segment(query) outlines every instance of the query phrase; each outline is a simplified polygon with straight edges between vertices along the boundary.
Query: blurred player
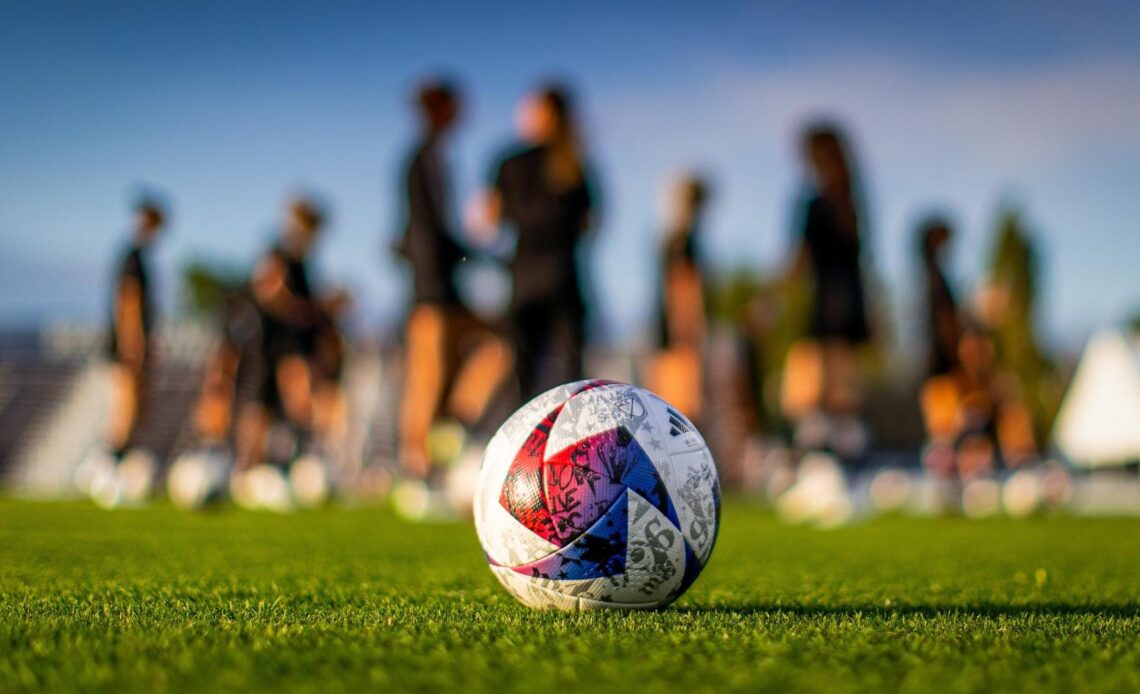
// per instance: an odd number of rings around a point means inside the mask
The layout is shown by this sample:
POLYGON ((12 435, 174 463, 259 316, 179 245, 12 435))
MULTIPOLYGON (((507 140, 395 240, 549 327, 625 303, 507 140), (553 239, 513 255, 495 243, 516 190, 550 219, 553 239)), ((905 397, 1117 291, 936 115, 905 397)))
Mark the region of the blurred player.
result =
POLYGON ((803 154, 813 184, 802 219, 800 250, 796 265, 807 270, 812 278, 813 302, 808 341, 797 343, 789 353, 787 373, 809 385, 795 398, 784 397, 789 416, 797 422, 797 441, 807 448, 827 446, 845 458, 858 457, 866 446, 866 435, 857 417, 861 403, 855 367, 855 347, 870 340, 861 263, 863 227, 851 155, 840 129, 827 123, 810 126, 803 139, 803 154))
POLYGON ((344 461, 348 424, 348 402, 342 386, 342 379, 346 358, 346 343, 340 324, 351 307, 351 297, 346 290, 337 290, 327 295, 321 302, 316 326, 312 364, 312 425, 314 436, 331 463, 333 459, 344 461))
POLYGON ((129 449, 137 445, 142 415, 145 411, 149 378, 153 364, 153 343, 156 312, 153 297, 153 284, 148 251, 165 226, 165 212, 154 199, 144 199, 135 207, 135 219, 130 246, 117 265, 114 287, 109 353, 113 363, 112 374, 113 403, 111 408, 107 439, 108 447, 116 460, 121 461, 129 449))
POLYGON ((1019 467, 1034 459, 1037 452, 1031 421, 1016 377, 999 367, 994 340, 984 329, 968 323, 962 330, 958 343, 956 363, 948 373, 930 379, 922 390, 922 404, 931 444, 924 455, 924 463, 928 471, 939 477, 955 477, 966 480, 993 473, 999 465, 1009 468, 1019 467))
POLYGON ((480 226, 487 231, 507 223, 516 234, 516 251, 510 266, 514 286, 509 311, 522 397, 526 400, 556 385, 583 378, 583 349, 587 308, 583 297, 576 257, 578 245, 594 222, 595 205, 591 178, 584 156, 570 92, 559 84, 544 85, 527 96, 520 106, 518 125, 524 145, 497 165, 490 191, 480 203, 480 226))
POLYGON ((658 314, 658 353, 649 370, 649 388, 676 407, 692 420, 698 420, 701 412, 703 376, 703 346, 706 328, 703 281, 698 252, 700 221, 707 197, 707 184, 697 176, 686 176, 674 184, 671 192, 669 214, 661 256, 661 283, 658 314))
POLYGON ((944 267, 945 250, 953 239, 953 232, 948 222, 938 217, 927 219, 921 226, 919 233, 919 248, 926 288, 928 351, 927 378, 949 374, 958 362, 957 350, 961 331, 958 303, 944 267))
POLYGON ((420 88, 414 101, 422 132, 408 166, 405 181, 406 225, 398 250, 409 261, 413 274, 412 308, 406 324, 406 374, 401 416, 401 447, 404 472, 411 478, 425 479, 440 456, 429 449, 429 435, 433 426, 450 417, 468 428, 480 421, 487 404, 510 370, 510 351, 502 338, 463 304, 457 285, 457 270, 469 254, 454 234, 446 149, 449 137, 461 114, 462 106, 457 88, 443 81, 431 81, 420 88))
POLYGON ((290 447, 292 455, 304 449, 312 430, 312 410, 313 376, 311 363, 316 345, 321 312, 311 284, 308 263, 311 251, 320 234, 324 219, 323 213, 315 203, 305 198, 296 198, 289 203, 280 240, 255 266, 250 281, 250 292, 260 317, 260 339, 257 369, 258 380, 256 397, 243 405, 237 419, 236 453, 239 469, 268 460, 267 440, 270 426, 274 421, 282 420, 288 424, 296 438, 290 447))
POLYGON ((106 507, 113 507, 123 502, 139 502, 150 494, 156 464, 151 454, 140 447, 140 432, 147 408, 150 376, 154 365, 154 331, 156 316, 148 251, 165 226, 165 211, 156 200, 145 198, 136 204, 134 226, 129 247, 116 264, 111 304, 108 349, 110 361, 110 403, 104 445, 91 451, 75 471, 75 481, 80 490, 91 495, 96 502, 106 507))

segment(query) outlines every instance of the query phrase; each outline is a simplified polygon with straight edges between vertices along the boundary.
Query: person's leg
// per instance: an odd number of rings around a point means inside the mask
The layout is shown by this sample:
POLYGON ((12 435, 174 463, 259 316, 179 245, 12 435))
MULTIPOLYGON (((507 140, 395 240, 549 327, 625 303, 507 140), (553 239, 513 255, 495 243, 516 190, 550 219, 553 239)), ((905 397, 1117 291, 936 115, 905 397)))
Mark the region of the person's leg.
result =
POLYGON ((858 387, 854 346, 844 338, 831 338, 823 343, 824 367, 824 408, 829 420, 827 440, 831 450, 847 462, 853 462, 863 457, 869 445, 869 431, 859 418, 861 402, 858 387))
POLYGON ((823 403, 826 410, 832 414, 848 415, 855 414, 859 408, 860 404, 853 346, 845 340, 832 338, 823 342, 823 403))
POLYGON ((652 356, 647 369, 646 379, 649 389, 668 402, 692 421, 699 421, 701 398, 701 376, 699 356, 695 347, 684 344, 672 346, 652 356))
POLYGON ((511 314, 511 327, 516 356, 520 393, 524 403, 544 391, 542 373, 547 350, 549 324, 545 307, 532 304, 514 308, 511 314))
POLYGON ((216 443, 223 441, 231 430, 233 425, 233 410, 238 364, 238 355, 236 350, 228 345, 222 345, 208 361, 202 390, 195 412, 196 430, 205 442, 216 443))
POLYGON ((934 442, 946 442, 955 440, 960 433, 959 410, 961 404, 957 385, 950 375, 935 375, 926 380, 920 390, 920 405, 928 438, 934 442))
POLYGON ((583 310, 577 307, 571 307, 563 311, 563 319, 565 323, 565 369, 561 383, 585 379, 584 357, 585 353, 585 315, 583 310))
POLYGON ((344 450, 348 434, 348 402, 341 384, 335 379, 321 378, 314 387, 313 396, 313 431, 316 438, 327 450, 339 452, 344 450))
POLYGON ((445 326, 442 311, 438 307, 422 305, 415 308, 409 318, 406 331, 405 387, 401 410, 400 439, 404 470, 409 476, 425 478, 430 471, 427 443, 428 432, 436 415, 444 383, 444 350, 445 326))
POLYGON ((133 442, 138 420, 141 378, 137 372, 124 364, 115 363, 111 371, 111 403, 106 436, 107 445, 116 456, 121 456, 133 442))
POLYGON ((312 413, 312 382, 310 366, 305 358, 299 354, 291 354, 283 357, 278 361, 274 373, 281 398, 281 404, 285 415, 292 424, 305 431, 311 427, 312 413))
POLYGON ((467 426, 475 425, 482 417, 489 402, 509 374, 513 360, 509 346, 496 332, 465 310, 456 310, 450 319, 449 343, 460 348, 463 353, 458 361, 448 401, 448 411, 467 426))
POLYGON ((583 326, 580 314, 561 305, 552 303, 541 307, 536 313, 535 333, 542 336, 541 349, 536 360, 535 395, 557 386, 583 378, 583 326))
POLYGON ((797 422, 822 407, 824 388, 824 376, 823 351, 819 342, 808 337, 796 341, 789 347, 785 359, 780 392, 781 408, 785 417, 790 421, 797 422))
POLYGON ((1019 467, 1035 459, 1037 452, 1032 418, 1028 409, 1020 401, 1012 401, 998 405, 995 421, 995 432, 1004 464, 1011 468, 1019 467))
POLYGON ((247 470, 260 463, 264 462, 266 455, 266 445, 270 420, 268 410, 262 404, 254 402, 248 402, 243 404, 239 410, 236 426, 235 437, 235 453, 238 470, 247 470))

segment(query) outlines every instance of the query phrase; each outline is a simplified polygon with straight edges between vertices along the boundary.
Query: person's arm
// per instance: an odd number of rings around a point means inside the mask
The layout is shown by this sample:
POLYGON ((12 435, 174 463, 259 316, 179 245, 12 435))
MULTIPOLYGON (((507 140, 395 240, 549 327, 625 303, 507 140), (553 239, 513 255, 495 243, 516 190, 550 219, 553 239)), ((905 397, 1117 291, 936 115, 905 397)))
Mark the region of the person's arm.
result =
POLYGON ((138 278, 128 274, 121 279, 116 295, 114 314, 114 327, 116 335, 117 358, 135 369, 141 368, 146 348, 146 338, 143 325, 142 288, 138 278))
POLYGON ((816 199, 801 207, 801 213, 797 216, 799 221, 797 231, 794 254, 783 279, 785 283, 793 283, 810 271, 812 263, 811 242, 819 233, 819 226, 821 222, 819 204, 816 199))
POLYGON ((285 283, 286 269, 284 262, 275 255, 270 255, 258 263, 254 270, 251 282, 251 288, 256 301, 270 314, 283 322, 299 326, 310 326, 315 320, 314 308, 309 301, 292 293, 285 283))
POLYGON ((484 245, 491 245, 496 239, 498 232, 503 220, 503 196, 500 185, 501 175, 497 175, 492 186, 474 197, 468 207, 466 217, 466 226, 469 234, 475 242, 484 245))

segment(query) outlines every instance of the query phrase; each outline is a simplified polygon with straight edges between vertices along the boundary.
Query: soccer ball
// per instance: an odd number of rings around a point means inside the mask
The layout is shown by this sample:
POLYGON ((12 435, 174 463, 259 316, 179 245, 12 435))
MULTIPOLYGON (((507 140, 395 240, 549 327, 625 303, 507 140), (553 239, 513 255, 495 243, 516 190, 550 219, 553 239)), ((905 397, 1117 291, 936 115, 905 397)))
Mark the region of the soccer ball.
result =
POLYGON ((232 457, 222 448, 207 448, 186 453, 176 458, 167 475, 167 490, 169 498, 174 505, 184 509, 198 509, 223 495, 233 464, 232 457))
POLYGON ((507 590, 529 607, 566 609, 617 608, 657 609, 674 601, 692 584, 709 559, 717 535, 720 505, 718 477, 708 447, 693 425, 672 407, 647 390, 626 384, 594 380, 565 384, 536 397, 506 421, 486 447, 476 489, 474 509, 477 532, 490 567, 507 590))

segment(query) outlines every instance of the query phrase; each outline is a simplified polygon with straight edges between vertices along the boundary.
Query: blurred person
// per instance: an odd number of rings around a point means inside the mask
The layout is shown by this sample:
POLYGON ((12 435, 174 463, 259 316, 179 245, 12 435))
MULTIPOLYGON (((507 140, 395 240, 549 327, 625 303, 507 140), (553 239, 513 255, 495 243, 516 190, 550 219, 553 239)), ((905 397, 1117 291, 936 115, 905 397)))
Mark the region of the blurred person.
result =
POLYGON ((954 235, 949 223, 943 218, 931 217, 922 223, 919 230, 919 251, 922 264, 926 297, 926 328, 928 337, 927 378, 937 377, 950 373, 957 364, 958 345, 961 332, 958 303, 944 267, 944 254, 954 235))
POLYGON ((1048 436, 1063 393, 1063 383, 1053 362, 1038 336, 1038 297, 1041 285, 1040 270, 1040 250, 1037 242, 1026 226, 1023 216, 1014 208, 1007 208, 1001 213, 995 235, 988 270, 974 299, 975 314, 993 336, 1002 370, 1016 377, 1032 419, 1035 440, 1045 440, 1048 436))
POLYGON ((324 451, 332 457, 341 458, 345 453, 344 448, 348 431, 348 401, 342 385, 342 380, 346 358, 347 345, 341 324, 351 305, 351 297, 346 290, 340 289, 330 293, 321 301, 315 329, 314 345, 311 365, 312 371, 312 426, 314 435, 324 451))
POLYGON ((990 474, 1000 466, 1011 468, 1022 466, 1036 454, 1031 422, 1016 376, 1001 369, 992 336, 977 324, 968 324, 961 330, 954 366, 949 372, 931 379, 923 389, 922 405, 931 441, 924 455, 924 465, 933 475, 967 480, 990 474))
POLYGON ((554 386, 583 377, 583 354, 587 313, 576 257, 579 243, 594 223, 595 205, 592 180, 584 155, 571 93, 563 85, 549 82, 526 96, 519 108, 517 125, 523 144, 497 165, 490 191, 480 200, 476 227, 488 232, 506 223, 516 234, 516 250, 510 265, 513 289, 508 312, 517 361, 521 396, 526 400, 554 386))
POLYGON ((208 447, 222 446, 233 443, 235 413, 241 411, 245 405, 257 400, 263 371, 261 352, 263 323, 261 315, 246 282, 244 286, 228 289, 222 306, 220 340, 205 365, 202 390, 195 411, 196 432, 202 444, 208 447))
POLYGON ((703 369, 703 353, 706 325, 703 278, 699 258, 700 225, 708 194, 708 186, 701 177, 685 174, 671 189, 669 214, 661 254, 661 273, 658 306, 658 352, 651 363, 647 381, 650 389, 675 406, 691 420, 699 420, 702 405, 703 369))
MULTIPOLYGON (((978 419, 962 410, 963 373, 959 352, 964 346, 977 382, 983 367, 985 343, 978 340, 978 336, 973 330, 965 341, 956 299, 943 265, 946 249, 954 237, 947 220, 932 216, 920 224, 918 232, 918 250, 922 266, 926 297, 927 364, 925 377, 920 390, 920 402, 927 438, 923 459, 925 467, 938 478, 952 477, 956 468, 955 447, 967 420, 978 419)), ((963 468, 968 475, 991 469, 992 450, 986 437, 975 438, 972 443, 967 442, 963 468)), ((979 428, 975 422, 970 427, 979 428)))
POLYGON ((806 270, 812 279, 813 301, 808 339, 792 346, 787 359, 784 401, 790 417, 797 422, 797 438, 804 447, 830 446, 843 457, 857 457, 866 446, 866 434, 858 418, 860 399, 855 362, 855 348, 869 341, 871 335, 866 306, 862 266, 863 227, 854 164, 843 132, 833 124, 819 123, 809 126, 803 137, 803 154, 812 183, 802 219, 801 240, 794 268, 806 270))
POLYGON ((453 231, 446 146, 463 109, 459 89, 446 81, 436 80, 424 84, 416 94, 415 107, 422 133, 408 165, 405 180, 405 231, 398 249, 411 265, 413 276, 412 307, 406 323, 406 372, 401 414, 401 452, 404 472, 412 478, 426 478, 432 470, 432 455, 429 446, 431 428, 450 417, 469 429, 479 422, 490 399, 510 370, 511 356, 506 342, 463 303, 457 284, 457 270, 470 254, 453 231))
POLYGON ((153 344, 156 315, 149 257, 149 250, 165 226, 166 214, 161 204, 153 198, 144 198, 134 207, 135 218, 130 245, 117 264, 112 302, 109 348, 109 355, 112 361, 112 401, 106 442, 115 461, 121 461, 129 450, 139 443, 140 424, 147 407, 148 382, 153 366, 153 344))
POLYGON ((278 241, 254 267, 249 284, 250 294, 260 318, 259 362, 256 377, 258 381, 256 397, 243 405, 237 421, 236 455, 240 469, 266 461, 269 426, 275 421, 284 420, 292 427, 297 439, 294 451, 304 448, 311 433, 313 380, 312 363, 322 310, 311 285, 308 263, 311 251, 320 234, 324 221, 323 211, 311 199, 297 198, 289 202, 284 226, 278 241))

